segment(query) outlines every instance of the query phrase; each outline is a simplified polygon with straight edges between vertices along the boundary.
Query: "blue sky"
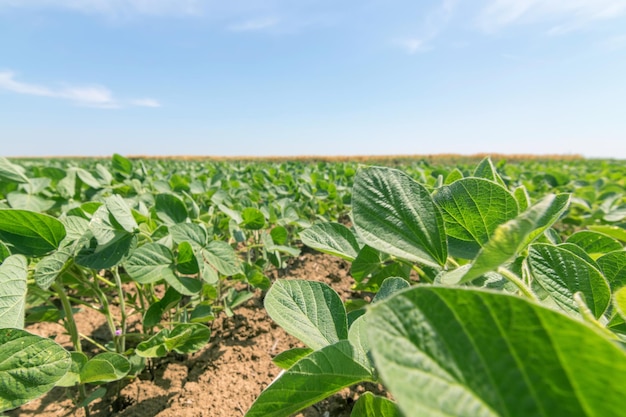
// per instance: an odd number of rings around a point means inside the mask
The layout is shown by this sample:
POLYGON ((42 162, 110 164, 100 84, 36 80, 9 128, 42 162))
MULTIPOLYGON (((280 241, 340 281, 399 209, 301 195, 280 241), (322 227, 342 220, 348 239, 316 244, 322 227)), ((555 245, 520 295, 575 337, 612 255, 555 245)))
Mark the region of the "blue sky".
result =
POLYGON ((109 155, 115 152, 130 155, 334 155, 472 153, 578 153, 592 157, 626 158, 626 0, 363 0, 359 1, 303 0, 0 0, 0 156, 76 155, 109 155))

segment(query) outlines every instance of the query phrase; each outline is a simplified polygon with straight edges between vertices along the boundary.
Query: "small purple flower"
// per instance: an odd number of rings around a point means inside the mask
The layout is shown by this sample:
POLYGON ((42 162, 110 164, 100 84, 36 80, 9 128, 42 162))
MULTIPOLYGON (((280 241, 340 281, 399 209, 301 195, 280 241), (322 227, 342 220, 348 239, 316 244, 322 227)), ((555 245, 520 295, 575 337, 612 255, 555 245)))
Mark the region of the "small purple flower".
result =
POLYGON ((120 336, 122 333, 121 329, 116 329, 115 331, 115 335, 118 336, 120 336))

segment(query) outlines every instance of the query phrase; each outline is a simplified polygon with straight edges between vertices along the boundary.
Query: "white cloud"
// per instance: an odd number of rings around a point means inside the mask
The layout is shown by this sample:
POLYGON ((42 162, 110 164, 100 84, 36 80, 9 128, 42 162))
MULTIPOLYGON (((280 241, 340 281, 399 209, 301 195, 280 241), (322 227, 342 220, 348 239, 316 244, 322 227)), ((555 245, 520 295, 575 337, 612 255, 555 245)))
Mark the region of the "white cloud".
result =
POLYGON ((595 20, 611 19, 623 16, 626 12, 626 1, 622 0, 491 0, 479 18, 480 25, 487 30, 495 30, 508 25, 519 23, 526 23, 547 20, 558 20, 565 23, 554 27, 551 31, 555 34, 567 32, 595 20))
POLYGON ((459 0, 441 0, 439 5, 426 14, 423 22, 419 31, 421 35, 397 38, 393 42, 395 45, 403 49, 409 54, 414 54, 420 52, 426 52, 433 49, 432 42, 435 39, 444 31, 449 22, 452 15, 455 11, 459 0))
POLYGON ((105 87, 96 85, 90 86, 67 86, 59 88, 54 88, 33 84, 26 83, 16 80, 14 72, 9 71, 0 71, 0 90, 3 90, 19 94, 53 98, 67 100, 72 102, 77 105, 88 107, 103 108, 119 108, 128 106, 155 107, 160 107, 159 101, 151 99, 137 99, 122 101, 116 99, 111 91, 105 87))
POLYGON ((398 39, 394 40, 394 44, 399 47, 405 50, 409 54, 414 54, 420 52, 426 52, 432 48, 428 46, 424 40, 415 38, 407 38, 403 39, 398 39))
POLYGON ((268 17, 266 18, 262 18, 249 20, 239 23, 232 25, 228 29, 235 32, 256 31, 267 29, 275 26, 279 23, 279 19, 274 17, 268 17))

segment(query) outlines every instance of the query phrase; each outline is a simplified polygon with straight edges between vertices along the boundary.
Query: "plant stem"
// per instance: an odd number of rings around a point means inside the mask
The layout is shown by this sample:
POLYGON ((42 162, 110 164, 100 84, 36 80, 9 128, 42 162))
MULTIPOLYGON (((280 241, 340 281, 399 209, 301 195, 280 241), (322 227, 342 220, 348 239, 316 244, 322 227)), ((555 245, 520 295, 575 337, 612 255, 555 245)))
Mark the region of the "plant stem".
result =
POLYGON ((51 287, 59 298, 63 307, 65 314, 66 327, 70 335, 71 341, 74 348, 77 352, 82 352, 79 333, 77 327, 73 314, 72 307, 68 298, 62 286, 58 282, 54 282, 51 287))
POLYGON ((122 353, 125 352, 125 339, 127 320, 127 316, 125 300, 125 294, 123 289, 118 267, 113 268, 113 275, 114 275, 118 290, 119 304, 121 319, 121 334, 118 339, 119 343, 115 346, 118 347, 118 353, 122 353))
POLYGON ((96 276, 98 275, 96 271, 92 271, 94 278, 94 282, 88 281, 91 288, 96 295, 102 306, 102 312, 105 316, 110 332, 112 336, 113 340, 116 340, 116 327, 112 316, 110 311, 110 307, 106 296, 95 281, 96 276))
MULTIPOLYGON (((59 298, 63 307, 65 314, 65 320, 67 327, 74 349, 78 352, 82 353, 82 349, 80 339, 80 334, 77 328, 76 322, 73 315, 72 307, 68 298, 62 285, 55 281, 51 286, 59 298)), ((79 384, 79 403, 87 397, 86 389, 84 384, 79 384)), ((90 413, 88 406, 84 407, 85 416, 89 417, 90 413)))
POLYGON ((535 301, 539 301, 536 295, 532 291, 517 275, 507 269, 503 267, 499 267, 497 272, 503 276, 517 287, 520 291, 522 293, 527 297, 535 301))

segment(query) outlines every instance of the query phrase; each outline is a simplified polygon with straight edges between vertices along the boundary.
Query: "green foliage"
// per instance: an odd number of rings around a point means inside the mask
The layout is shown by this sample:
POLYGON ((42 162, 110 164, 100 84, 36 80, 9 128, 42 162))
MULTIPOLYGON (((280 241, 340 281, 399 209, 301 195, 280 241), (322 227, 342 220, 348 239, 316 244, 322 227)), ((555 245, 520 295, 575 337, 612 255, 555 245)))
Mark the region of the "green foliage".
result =
MULTIPOLYGON (((231 316, 259 290, 269 290, 264 302, 273 319, 309 347, 279 354, 273 361, 285 371, 252 406, 251 415, 290 415, 346 386, 367 381, 383 384, 397 402, 365 393, 354 405, 353 416, 413 414, 416 409, 437 416, 449 407, 458 415, 515 415, 579 414, 582 406, 586 415, 620 415, 610 398, 600 405, 600 384, 621 386, 621 342, 626 341, 623 288, 626 283, 626 167, 620 161, 481 161, 459 160, 447 165, 427 158, 387 160, 395 168, 359 166, 351 162, 231 162, 131 160, 116 154, 109 160, 0 160, 0 328, 3 335, 17 335, 25 320, 61 322, 70 336, 71 352, 35 336, 22 334, 17 340, 44 347, 42 357, 59 359, 43 363, 35 348, 0 354, 2 408, 13 408, 46 392, 53 385, 75 388, 74 405, 89 408, 91 402, 116 388, 97 386, 140 374, 147 358, 195 352, 205 346, 211 336, 207 324, 219 315, 231 316), (299 280, 271 282, 299 255, 301 244, 349 261, 356 298, 343 302, 329 286, 299 280), (104 342, 80 335, 73 314, 86 307, 103 314, 110 339, 104 342), (408 337, 382 349, 377 341, 400 329, 408 337), (590 356, 588 346, 607 352, 617 371, 605 370, 606 359, 590 356), (378 316, 401 308, 402 328, 390 325, 393 315, 378 316), (130 314, 143 318, 138 332, 128 330, 130 314), (526 347, 519 347, 521 326, 538 331, 528 334, 526 347), (518 399, 509 393, 531 375, 533 383, 521 387, 518 399), (29 375, 21 389, 10 375, 29 375), (397 359, 403 359, 401 376, 392 373, 397 359), (419 318, 426 312, 434 314, 431 326, 419 318), (406 303, 416 290, 418 304, 406 303), (402 355, 390 355, 391 349, 404 348, 402 355), (556 346, 564 361, 553 360, 556 346), (431 350, 439 355, 417 360, 431 350), (413 377, 434 382, 419 385, 413 377), (571 342, 580 338, 580 349, 571 342), (442 306, 441 299, 455 301, 442 306)), ((17 346, 7 341, 0 349, 17 346)))
POLYGON ((0 330, 0 391, 0 412, 14 408, 42 395, 54 386, 65 374, 69 368, 71 362, 69 353, 60 346, 51 340, 34 335, 23 330, 6 328, 0 330))
POLYGON ((489 159, 484 159, 469 177, 459 170, 433 172, 434 183, 420 184, 398 170, 382 167, 360 168, 355 179, 352 198, 353 231, 335 223, 320 223, 300 234, 304 243, 321 252, 330 253, 352 262, 351 270, 357 288, 376 292, 369 306, 349 299, 350 313, 346 314, 337 297, 322 284, 303 281, 277 281, 267 294, 266 308, 273 319, 312 349, 284 352, 275 362, 286 370, 259 397, 246 415, 291 415, 348 383, 382 382, 398 403, 366 393, 355 404, 352 416, 417 415, 444 416, 538 416, 569 415, 586 416, 623 415, 619 395, 604 395, 616 385, 626 387, 626 352, 616 340, 626 340, 626 297, 622 289, 626 279, 626 259, 624 225, 602 223, 621 221, 621 185, 610 190, 608 200, 583 202, 556 188, 569 183, 571 176, 554 170, 525 182, 523 172, 517 182, 509 175, 501 175, 489 159), (351 380, 343 368, 357 364, 370 373, 351 380), (335 334, 336 323, 347 317, 348 336, 335 334), (569 225, 580 226, 595 218, 593 228, 570 233, 569 225), (334 375, 318 362, 311 368, 312 358, 333 365, 334 375), (300 385, 301 369, 306 369, 307 389, 300 385), (347 348, 340 353, 333 350, 340 343, 347 348), (421 284, 409 289, 416 277, 421 284), (415 274, 406 273, 404 267, 411 267, 415 274))
POLYGON ((477 290, 421 286, 399 294, 373 307, 369 318, 369 331, 374 359, 385 383, 406 415, 423 414, 434 416, 550 416, 558 415, 579 416, 623 415, 621 398, 626 392, 626 354, 622 349, 584 324, 553 311, 517 297, 477 290), (605 395, 610 385, 611 395, 605 395))
POLYGON ((0 209, 0 237, 5 243, 10 245, 12 253, 17 253, 29 256, 42 256, 58 248, 60 243, 66 235, 65 227, 60 221, 48 215, 24 210, 8 209, 0 209))

